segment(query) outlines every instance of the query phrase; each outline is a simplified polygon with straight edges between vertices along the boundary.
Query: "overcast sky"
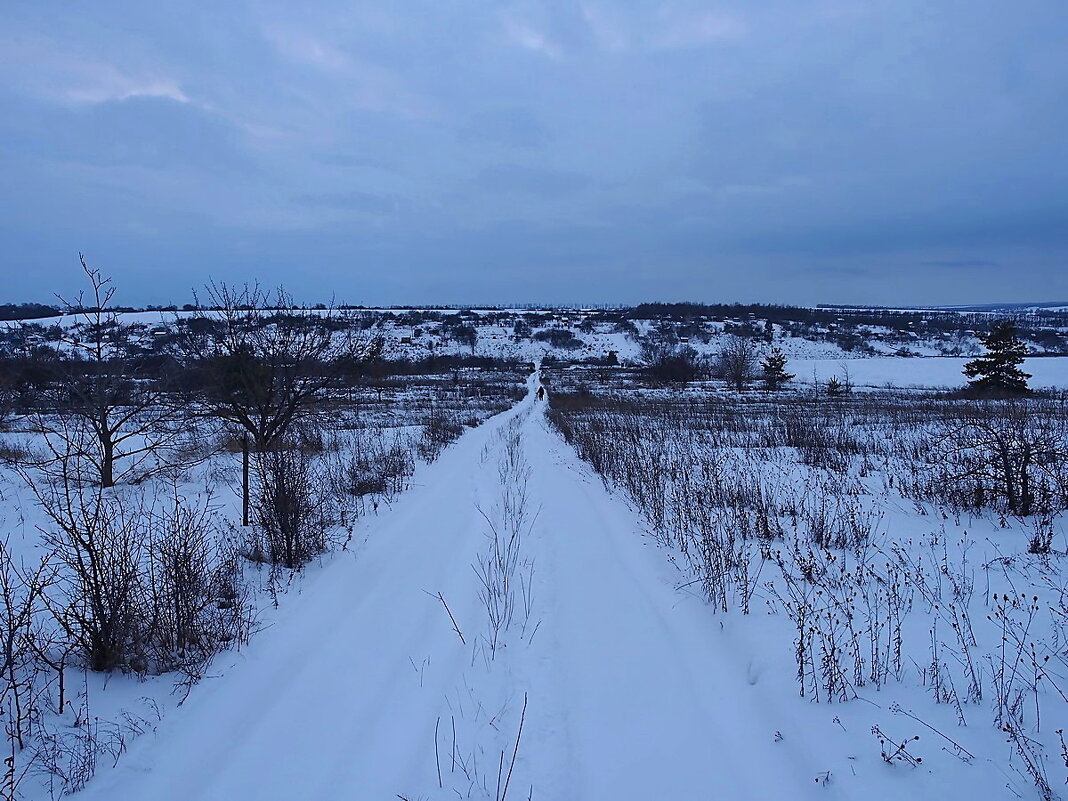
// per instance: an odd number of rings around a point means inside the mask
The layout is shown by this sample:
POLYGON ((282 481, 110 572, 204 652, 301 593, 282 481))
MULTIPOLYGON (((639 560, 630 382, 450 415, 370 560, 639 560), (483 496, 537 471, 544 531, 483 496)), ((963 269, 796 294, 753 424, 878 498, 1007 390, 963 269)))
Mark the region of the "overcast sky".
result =
POLYGON ((169 3, 65 0, 3 0, 0 39, 0 301, 44 300, 78 286, 77 252, 116 278, 120 303, 184 303, 208 277, 286 284, 301 299, 376 303, 634 302, 644 300, 918 303, 1067 300, 1068 277, 1068 2, 1055 0, 749 0, 745 2, 613 0, 522 2, 468 0, 169 3))

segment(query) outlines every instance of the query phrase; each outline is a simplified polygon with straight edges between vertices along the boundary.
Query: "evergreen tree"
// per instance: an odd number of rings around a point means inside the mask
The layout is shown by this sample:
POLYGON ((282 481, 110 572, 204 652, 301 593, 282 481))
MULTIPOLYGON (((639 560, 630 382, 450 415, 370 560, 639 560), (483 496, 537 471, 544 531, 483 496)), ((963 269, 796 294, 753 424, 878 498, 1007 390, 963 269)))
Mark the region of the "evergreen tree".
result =
POLYGON ((1017 337, 1018 330, 1012 322, 1007 321, 996 324, 989 333, 980 338, 987 352, 964 366, 963 372, 970 380, 969 384, 971 388, 985 394, 1002 394, 1019 395, 1031 392, 1026 381, 1032 376, 1019 369, 1027 353, 1027 346, 1017 337))
POLYGON ((784 353, 777 347, 772 349, 768 355, 761 363, 762 377, 765 387, 769 391, 775 391, 785 383, 793 379, 795 375, 786 372, 787 359, 784 353))

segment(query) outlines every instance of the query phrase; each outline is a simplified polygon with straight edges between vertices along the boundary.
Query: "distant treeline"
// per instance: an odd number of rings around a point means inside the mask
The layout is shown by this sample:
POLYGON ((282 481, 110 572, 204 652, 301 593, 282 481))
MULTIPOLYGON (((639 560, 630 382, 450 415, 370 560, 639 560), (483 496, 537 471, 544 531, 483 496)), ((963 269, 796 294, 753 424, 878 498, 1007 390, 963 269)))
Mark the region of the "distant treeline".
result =
POLYGON ((33 303, 20 303, 18 304, 0 304, 0 320, 5 321, 28 319, 36 319, 60 316, 61 312, 59 308, 45 304, 33 303))
MULTIPOLYGON (((0 321, 8 321, 38 319, 61 316, 65 313, 60 307, 39 303, 25 302, 17 303, 0 304, 0 321)), ((117 313, 132 313, 146 311, 177 311, 175 306, 166 307, 150 306, 143 309, 129 306, 108 306, 106 311, 117 313)), ((96 312, 95 307, 81 306, 73 306, 69 313, 96 312)), ((195 309, 195 306, 186 306, 187 310, 195 309)))
MULTIPOLYGON (((998 315, 972 308, 921 308, 906 310, 875 306, 864 307, 823 304, 813 307, 752 303, 645 302, 632 307, 574 309, 562 307, 495 309, 483 305, 479 310, 407 307, 368 309, 355 306, 337 306, 332 311, 345 311, 351 316, 336 319, 338 328, 355 325, 366 330, 390 320, 395 324, 417 327, 437 323, 458 337, 465 327, 484 325, 513 325, 518 319, 531 328, 578 322, 580 326, 606 322, 629 328, 638 320, 661 321, 699 325, 708 320, 746 325, 776 324, 784 328, 833 329, 883 328, 917 333, 985 332, 999 319, 1012 319, 1024 332, 1068 327, 1068 312, 1035 306, 1013 309, 1006 305, 998 315)), ((0 321, 43 319, 61 316, 59 307, 37 303, 0 304, 0 321)), ((217 311, 215 306, 186 304, 182 306, 108 307, 109 312, 182 312, 189 313, 217 311)), ((276 316, 285 316, 289 310, 263 308, 265 312, 274 311, 276 316)), ((324 303, 304 308, 328 310, 324 303)), ((93 310, 79 307, 75 312, 93 310)))

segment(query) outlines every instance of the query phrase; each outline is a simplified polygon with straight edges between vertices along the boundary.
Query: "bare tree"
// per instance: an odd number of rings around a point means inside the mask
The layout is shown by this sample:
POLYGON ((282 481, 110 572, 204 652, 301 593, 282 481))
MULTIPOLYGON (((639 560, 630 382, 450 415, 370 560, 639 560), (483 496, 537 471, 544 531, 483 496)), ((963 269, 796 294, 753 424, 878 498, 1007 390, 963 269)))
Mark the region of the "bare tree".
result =
POLYGON ((53 379, 46 394, 47 408, 37 410, 36 429, 42 436, 44 451, 33 461, 45 470, 67 460, 60 470, 69 473, 73 465, 78 466, 81 480, 94 480, 106 489, 123 478, 138 480, 164 463, 164 450, 175 442, 182 428, 175 424, 176 408, 157 376, 147 369, 146 361, 133 355, 128 327, 122 325, 116 313, 109 309, 115 290, 109 278, 87 264, 84 256, 78 256, 90 288, 70 301, 62 299, 66 312, 76 320, 65 332, 61 355, 55 362, 53 379))
POLYGON ((298 310, 290 294, 281 288, 272 293, 254 284, 236 287, 214 282, 207 287, 209 316, 195 321, 183 320, 185 353, 201 368, 206 396, 212 414, 249 436, 255 449, 262 452, 282 440, 295 423, 315 412, 343 370, 374 358, 381 350, 381 341, 356 334, 354 323, 335 310, 298 310))
POLYGON ((756 352, 752 342, 744 337, 732 336, 719 354, 717 362, 718 370, 720 377, 727 381, 739 392, 743 392, 754 377, 756 361, 756 352))
POLYGON ((0 431, 6 430, 12 415, 15 397, 14 380, 10 370, 6 369, 6 364, 0 367, 0 431))
POLYGON ((475 353, 479 335, 476 327, 472 324, 465 324, 454 327, 451 332, 454 339, 458 342, 469 347, 471 354, 475 353))
MULTIPOLYGON (((341 377, 376 358, 381 351, 381 339, 357 333, 361 328, 356 321, 332 309, 300 310, 284 287, 272 293, 255 284, 236 287, 214 282, 206 288, 210 316, 181 321, 183 349, 190 362, 201 371, 203 395, 209 412, 242 435, 243 465, 242 473, 243 525, 250 525, 250 447, 261 455, 283 442, 290 431, 322 410, 330 388, 338 385, 341 377)), ((261 478, 271 474, 261 469, 261 478)))

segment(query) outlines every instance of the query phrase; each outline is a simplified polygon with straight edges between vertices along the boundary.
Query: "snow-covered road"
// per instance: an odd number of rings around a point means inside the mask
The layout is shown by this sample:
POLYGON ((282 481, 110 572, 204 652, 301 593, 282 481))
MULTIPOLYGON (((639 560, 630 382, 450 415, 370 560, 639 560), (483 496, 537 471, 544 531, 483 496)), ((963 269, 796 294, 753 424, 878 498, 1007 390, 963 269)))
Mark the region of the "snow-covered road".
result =
POLYGON ((704 605, 674 591, 671 565, 642 537, 635 514, 608 492, 548 425, 532 379, 529 398, 465 436, 416 477, 419 485, 373 523, 358 554, 341 553, 306 579, 301 592, 287 595, 271 629, 260 634, 221 678, 208 678, 150 735, 140 738, 114 770, 105 767, 82 795, 89 799, 151 799, 155 801, 502 798, 526 697, 526 713, 507 797, 586 801, 637 799, 834 799, 838 793, 813 781, 818 772, 802 737, 775 742, 776 725, 760 704, 744 654, 725 650, 716 619, 704 605), (529 474, 528 500, 538 515, 522 544, 524 562, 533 577, 532 613, 523 635, 513 626, 493 659, 480 643, 487 626, 473 564, 486 546, 487 521, 478 510, 490 508, 501 491, 499 465, 510 420, 516 423, 529 474), (445 599, 464 637, 462 642, 437 594, 445 599))
POLYGON ((754 702, 744 654, 723 652, 716 619, 707 607, 689 595, 683 604, 673 585, 680 577, 641 533, 635 515, 604 486, 538 414, 526 426, 525 440, 532 469, 532 496, 542 503, 537 558, 547 604, 545 637, 550 641, 551 669, 534 680, 541 691, 530 701, 557 711, 569 755, 564 765, 532 766, 535 788, 553 788, 542 797, 564 799, 794 799, 817 795, 822 799, 836 797, 813 782, 817 772, 800 744, 775 743, 776 724, 754 702))

